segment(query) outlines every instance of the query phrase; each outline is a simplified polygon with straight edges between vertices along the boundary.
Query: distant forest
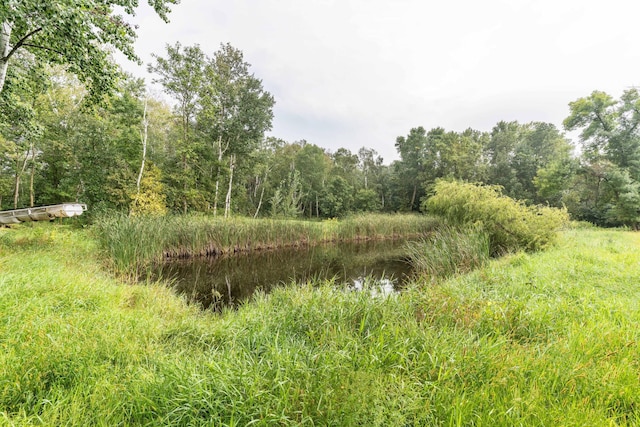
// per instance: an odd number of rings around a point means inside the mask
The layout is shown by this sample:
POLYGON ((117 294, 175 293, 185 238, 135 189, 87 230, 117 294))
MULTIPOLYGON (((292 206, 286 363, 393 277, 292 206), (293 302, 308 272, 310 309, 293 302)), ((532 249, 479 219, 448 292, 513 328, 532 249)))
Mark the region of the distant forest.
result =
POLYGON ((62 66, 42 63, 27 51, 14 55, 0 98, 0 208, 7 209, 75 201, 87 203, 92 213, 114 210, 138 214, 153 214, 199 212, 222 216, 332 218, 358 212, 417 211, 439 178, 502 185, 504 193, 525 203, 566 207, 573 218, 601 225, 637 227, 640 221, 640 95, 636 89, 627 89, 619 100, 598 90, 569 104, 568 116, 564 121, 564 131, 581 131, 578 148, 554 124, 538 122, 524 123, 499 121, 489 133, 471 129, 460 132, 417 126, 393 141, 401 159, 387 165, 373 148, 363 147, 354 153, 343 147, 332 152, 306 141, 285 141, 264 135, 272 126, 274 99, 252 72, 241 51, 226 43, 209 57, 199 46, 172 45, 148 67, 171 101, 171 106, 149 94, 144 81, 124 74, 114 81, 115 90, 99 91, 94 80, 91 87, 62 66))

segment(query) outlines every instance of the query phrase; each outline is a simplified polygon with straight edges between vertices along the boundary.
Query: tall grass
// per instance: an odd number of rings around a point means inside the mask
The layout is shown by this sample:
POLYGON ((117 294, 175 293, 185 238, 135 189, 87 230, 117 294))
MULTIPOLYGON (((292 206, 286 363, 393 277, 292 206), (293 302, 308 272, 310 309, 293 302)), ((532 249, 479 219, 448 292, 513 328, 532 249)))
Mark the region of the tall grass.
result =
POLYGON ((490 242, 489 235, 479 227, 468 226, 463 228, 447 226, 441 226, 429 236, 419 241, 411 241, 406 243, 407 255, 411 263, 416 271, 434 281, 445 279, 457 274, 467 273, 484 265, 490 259, 490 242))
POLYGON ((180 257, 214 255, 231 252, 256 250, 289 246, 314 244, 331 241, 341 241, 425 235, 435 229, 439 221, 431 217, 416 215, 380 215, 369 214, 349 217, 345 219, 318 222, 297 220, 253 219, 236 217, 228 219, 190 215, 186 216, 144 217, 112 216, 98 219, 94 228, 102 248, 111 260, 116 271, 139 275, 149 263, 158 262, 164 257, 180 257))
POLYGON ((541 253, 512 255, 490 262, 472 273, 436 283, 418 282, 407 293, 374 299, 368 292, 342 292, 330 283, 297 284, 260 296, 236 310, 213 315, 190 308, 161 285, 123 285, 100 268, 96 242, 84 231, 46 225, 41 229, 0 230, 0 425, 160 425, 193 426, 295 425, 384 426, 390 425, 565 426, 640 425, 640 329, 640 250, 640 234, 628 232, 578 229, 564 232, 557 246, 541 253))

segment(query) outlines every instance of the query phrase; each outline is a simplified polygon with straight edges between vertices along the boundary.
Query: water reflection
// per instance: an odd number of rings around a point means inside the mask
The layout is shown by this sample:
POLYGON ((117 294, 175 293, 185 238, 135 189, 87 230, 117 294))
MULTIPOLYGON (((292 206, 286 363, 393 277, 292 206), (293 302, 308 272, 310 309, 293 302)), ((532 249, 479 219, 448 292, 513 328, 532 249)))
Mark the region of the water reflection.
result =
POLYGON ((394 294, 397 292, 396 285, 397 280, 385 278, 373 279, 369 277, 360 277, 353 279, 353 283, 350 287, 351 290, 359 292, 368 291, 372 298, 381 297, 386 297, 394 294))
POLYGON ((298 248, 290 248, 274 251, 264 251, 217 258, 201 258, 171 261, 163 265, 155 274, 170 280, 177 292, 200 304, 205 308, 216 308, 226 305, 231 305, 246 301, 257 289, 267 292, 275 286, 297 282, 305 282, 311 279, 335 279, 336 283, 342 283, 354 290, 370 289, 380 295, 392 293, 401 288, 411 273, 411 267, 405 260, 404 241, 396 240, 344 243, 298 248), (377 286, 364 285, 364 277, 368 281, 374 280, 378 282, 377 286))

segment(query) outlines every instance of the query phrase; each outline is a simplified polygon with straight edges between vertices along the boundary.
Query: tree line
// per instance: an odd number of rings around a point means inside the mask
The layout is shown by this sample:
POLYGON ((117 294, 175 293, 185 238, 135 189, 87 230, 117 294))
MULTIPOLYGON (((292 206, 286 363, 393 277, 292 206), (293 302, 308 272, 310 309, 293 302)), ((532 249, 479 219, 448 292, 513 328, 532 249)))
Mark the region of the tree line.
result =
MULTIPOLYGON (((636 88, 627 89, 619 99, 598 91, 570 103, 563 130, 581 132, 577 147, 554 124, 538 122, 526 123, 500 121, 490 132, 468 129, 461 132, 418 126, 394 141, 400 159, 387 165, 373 148, 363 147, 354 153, 344 147, 331 152, 307 141, 286 141, 265 135, 271 128, 275 100, 253 73, 240 50, 226 43, 210 55, 197 46, 168 45, 163 53, 155 55, 148 69, 171 102, 167 103, 149 92, 144 81, 121 73, 105 51, 95 46, 110 44, 136 60, 131 47, 136 31, 112 10, 117 2, 88 0, 86 9, 66 1, 46 5, 30 1, 0 5, 0 208, 4 209, 73 201, 88 203, 92 211, 117 210, 133 213, 200 212, 218 215, 330 218, 357 212, 417 211, 441 178, 502 186, 505 194, 527 203, 566 207, 574 218, 604 225, 638 227, 640 207, 640 98, 636 88)), ((164 20, 174 0, 150 2, 164 20)))

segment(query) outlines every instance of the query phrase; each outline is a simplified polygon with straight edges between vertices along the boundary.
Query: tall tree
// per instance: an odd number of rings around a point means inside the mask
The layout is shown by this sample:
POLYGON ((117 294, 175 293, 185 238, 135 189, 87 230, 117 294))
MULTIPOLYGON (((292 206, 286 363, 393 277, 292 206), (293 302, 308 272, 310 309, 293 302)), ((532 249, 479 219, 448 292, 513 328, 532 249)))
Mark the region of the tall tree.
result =
POLYGON ((622 224, 637 227, 640 222, 640 196, 639 192, 640 172, 640 95, 637 89, 633 88, 625 91, 619 101, 604 92, 594 91, 588 96, 570 103, 570 115, 564 120, 564 125, 567 130, 581 130, 580 139, 583 146, 584 163, 578 174, 587 177, 591 176, 595 178, 586 182, 592 186, 581 192, 580 205, 589 207, 578 212, 583 218, 602 224, 622 224))
MULTIPOLYGON (((0 96, 0 133, 7 141, 8 149, 5 154, 12 164, 5 170, 13 173, 13 207, 18 208, 20 191, 25 173, 29 170, 32 184, 34 179, 36 158, 40 150, 37 146, 41 142, 42 128, 38 115, 38 105, 40 97, 45 93, 49 83, 47 71, 29 54, 21 54, 16 58, 20 65, 11 69, 11 82, 0 96)), ((34 198, 33 185, 30 185, 30 204, 33 204, 34 198)))
POLYGON ((154 81, 162 84, 164 90, 176 100, 175 112, 180 124, 181 134, 175 145, 175 153, 181 169, 172 174, 172 178, 178 188, 178 198, 184 213, 186 213, 195 196, 193 191, 196 187, 196 179, 195 160, 198 142, 194 131, 196 116, 201 107, 200 98, 202 91, 203 80, 206 57, 198 45, 182 47, 179 42, 172 46, 166 45, 167 57, 153 55, 156 62, 148 66, 149 71, 154 73, 158 76, 154 81))
POLYGON ((513 161, 517 147, 523 137, 522 133, 523 129, 517 121, 509 122, 501 121, 493 127, 487 147, 488 171, 488 183, 500 185, 504 188, 504 193, 513 198, 519 198, 521 191, 521 186, 517 179, 515 171, 513 167, 513 161))
POLYGON ((407 137, 401 136, 397 137, 395 146, 401 157, 401 161, 396 163, 395 167, 396 171, 396 175, 400 178, 400 182, 404 183, 404 199, 408 199, 408 205, 405 201, 405 208, 412 210, 418 210, 421 196, 425 194, 420 192, 423 187, 425 167, 424 166, 424 161, 427 142, 426 130, 421 126, 416 128, 412 128, 407 137))
POLYGON ((301 173, 301 184, 303 195, 302 201, 304 214, 310 217, 320 215, 321 204, 321 200, 326 182, 331 166, 331 159, 323 149, 316 145, 305 142, 297 153, 295 159, 295 168, 301 173))
POLYGON ((263 88, 261 80, 249 72, 250 63, 245 62, 241 51, 227 43, 222 46, 207 63, 204 73, 205 82, 201 91, 201 102, 202 108, 198 117, 199 125, 206 138, 217 152, 218 168, 216 176, 216 191, 214 197, 214 214, 217 210, 219 189, 223 166, 223 157, 227 157, 228 186, 225 201, 225 216, 230 215, 234 173, 241 159, 257 148, 266 131, 270 130, 273 117, 272 110, 275 102, 273 96, 263 88))
MULTIPOLYGON (((95 100, 114 89, 118 71, 115 65, 109 60, 108 51, 102 47, 108 45, 118 50, 130 59, 138 61, 133 49, 136 33, 135 28, 126 22, 124 17, 113 10, 118 6, 128 15, 134 15, 139 0, 128 1, 116 0, 62 0, 56 1, 20 0, 0 2, 0 92, 2 92, 9 66, 16 53, 22 50, 30 51, 39 60, 46 63, 67 65, 70 72, 76 74, 81 81, 87 85, 91 98, 95 100)), ((179 0, 149 0, 148 2, 163 20, 167 21, 170 5, 177 4, 179 0)))
POLYGON ((548 201, 538 196, 534 180, 540 170, 547 167, 552 163, 561 164, 567 162, 571 154, 573 147, 569 141, 565 138, 553 124, 540 122, 534 122, 522 126, 522 137, 515 148, 512 165, 520 192, 516 195, 519 199, 534 203, 542 203, 548 201))
POLYGON ((588 96, 569 103, 570 111, 570 115, 563 122, 564 128, 570 131, 581 129, 580 140, 583 145, 583 151, 587 159, 594 161, 602 158, 608 150, 608 143, 616 132, 618 115, 616 109, 617 102, 609 95, 600 91, 594 91, 588 96))

